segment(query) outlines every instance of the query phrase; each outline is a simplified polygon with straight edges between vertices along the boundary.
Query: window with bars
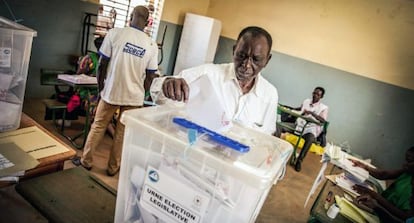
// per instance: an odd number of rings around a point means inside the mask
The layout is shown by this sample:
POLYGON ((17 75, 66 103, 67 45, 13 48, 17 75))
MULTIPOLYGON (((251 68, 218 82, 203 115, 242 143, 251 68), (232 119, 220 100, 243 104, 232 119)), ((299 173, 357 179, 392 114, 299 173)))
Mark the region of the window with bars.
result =
POLYGON ((150 12, 148 24, 144 31, 156 41, 158 29, 160 24, 163 5, 164 0, 99 0, 101 5, 98 12, 96 28, 96 34, 101 36, 105 35, 108 30, 114 27, 124 27, 129 25, 130 14, 135 6, 142 5, 147 6, 150 12))

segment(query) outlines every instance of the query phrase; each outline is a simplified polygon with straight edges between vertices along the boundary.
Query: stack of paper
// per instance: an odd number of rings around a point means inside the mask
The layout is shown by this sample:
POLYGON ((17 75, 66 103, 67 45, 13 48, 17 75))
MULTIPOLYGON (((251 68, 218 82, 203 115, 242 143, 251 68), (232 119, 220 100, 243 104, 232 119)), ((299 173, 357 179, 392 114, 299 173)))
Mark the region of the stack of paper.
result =
POLYGON ((340 213, 354 222, 361 223, 367 223, 365 222, 372 223, 378 223, 380 222, 378 217, 366 211, 359 208, 351 202, 344 198, 337 195, 335 197, 336 204, 337 203, 340 208, 340 213))
POLYGON ((76 75, 63 74, 59 74, 58 77, 58 79, 67 81, 72 83, 79 84, 97 84, 97 78, 95 77, 89 76, 84 74, 76 75))
MULTIPOLYGON (((352 175, 351 175, 348 173, 343 173, 336 175, 334 178, 334 183, 335 183, 343 189, 355 197, 355 196, 359 196, 359 194, 356 190, 352 189, 353 186, 357 184, 368 188, 372 190, 374 188, 370 187, 367 183, 360 183, 356 182, 352 175)), ((331 178, 327 178, 330 179, 331 181, 331 178)))
POLYGON ((362 168, 354 166, 351 160, 349 159, 356 160, 366 163, 366 162, 356 157, 342 151, 339 151, 337 157, 339 158, 335 159, 331 159, 331 163, 343 169, 350 174, 352 174, 353 177, 357 184, 358 183, 362 183, 366 181, 369 177, 369 172, 366 170, 362 168))

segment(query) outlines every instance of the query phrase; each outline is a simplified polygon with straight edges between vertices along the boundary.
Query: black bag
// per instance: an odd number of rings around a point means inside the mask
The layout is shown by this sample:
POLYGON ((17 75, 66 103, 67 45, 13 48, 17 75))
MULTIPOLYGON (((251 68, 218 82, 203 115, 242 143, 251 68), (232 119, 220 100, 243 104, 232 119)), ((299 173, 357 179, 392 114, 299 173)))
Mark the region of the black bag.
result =
POLYGON ((282 112, 281 115, 281 120, 282 122, 295 123, 297 118, 298 117, 296 117, 284 112, 282 112))

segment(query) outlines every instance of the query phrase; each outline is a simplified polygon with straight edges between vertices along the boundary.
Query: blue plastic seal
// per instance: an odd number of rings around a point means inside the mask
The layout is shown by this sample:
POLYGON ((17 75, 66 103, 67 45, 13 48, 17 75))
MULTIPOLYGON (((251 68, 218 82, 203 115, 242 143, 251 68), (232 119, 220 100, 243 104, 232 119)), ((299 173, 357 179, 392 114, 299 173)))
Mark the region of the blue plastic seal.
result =
POLYGON ((196 130, 198 133, 208 135, 209 139, 220 144, 231 148, 239 152, 243 153, 247 153, 250 149, 250 147, 229 138, 213 131, 201 126, 197 124, 182 118, 175 117, 174 119, 173 117, 173 122, 185 128, 192 129, 196 130))

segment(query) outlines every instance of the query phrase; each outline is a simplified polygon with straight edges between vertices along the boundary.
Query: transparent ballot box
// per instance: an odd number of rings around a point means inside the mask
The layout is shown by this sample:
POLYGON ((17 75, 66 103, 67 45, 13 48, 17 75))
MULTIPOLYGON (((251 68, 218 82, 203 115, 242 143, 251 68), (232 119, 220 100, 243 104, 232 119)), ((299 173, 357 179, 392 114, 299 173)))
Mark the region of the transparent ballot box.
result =
POLYGON ((183 110, 167 106, 157 106, 125 111, 120 121, 125 124, 125 132, 122 157, 117 196, 115 216, 115 222, 143 222, 147 223, 160 222, 206 222, 254 222, 262 206, 269 191, 282 173, 293 150, 291 144, 278 138, 233 123, 232 127, 227 131, 220 134, 204 128, 188 120, 183 110))
POLYGON ((0 115, 0 132, 17 129, 19 127, 25 91, 28 68, 32 45, 32 39, 38 33, 31 29, 0 16, 0 115))

